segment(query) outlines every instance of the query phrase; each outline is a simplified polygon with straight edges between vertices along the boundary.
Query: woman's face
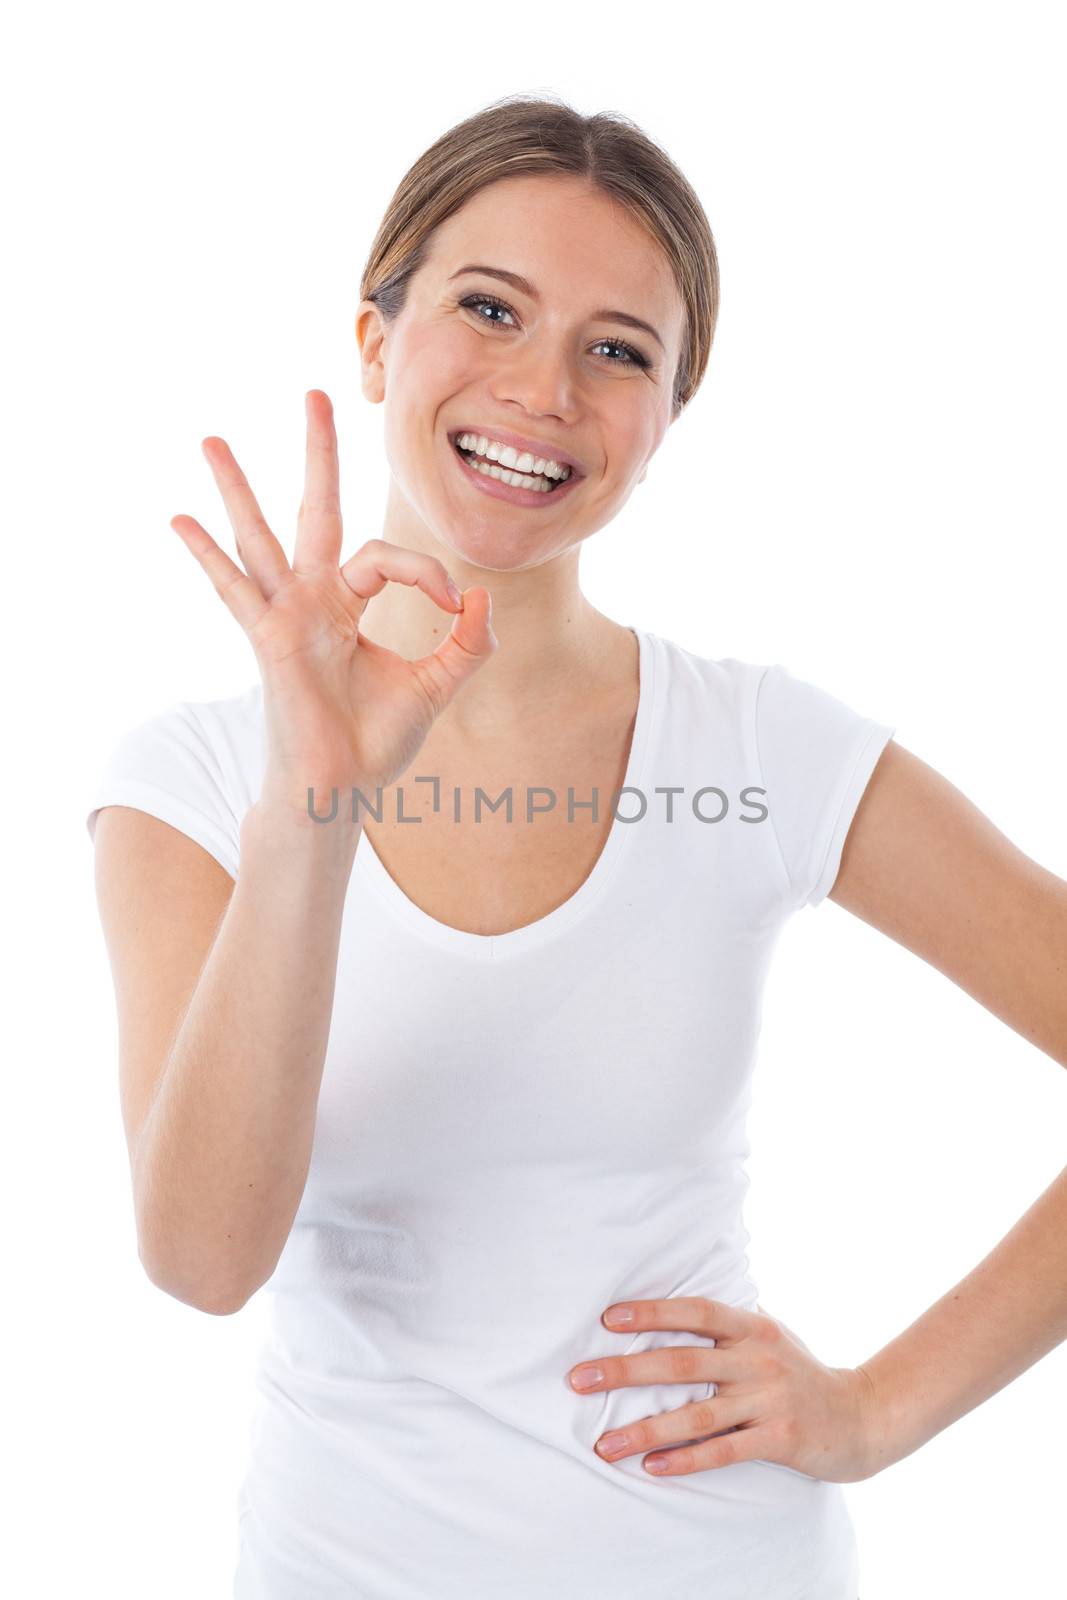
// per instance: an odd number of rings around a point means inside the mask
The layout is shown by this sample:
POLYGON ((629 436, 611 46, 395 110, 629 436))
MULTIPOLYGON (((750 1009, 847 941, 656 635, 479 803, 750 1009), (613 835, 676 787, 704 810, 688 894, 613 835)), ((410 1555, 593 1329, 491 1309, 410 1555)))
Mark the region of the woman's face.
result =
POLYGON ((670 426, 673 383, 684 331, 684 311, 667 259, 650 235, 619 204, 584 181, 554 174, 507 178, 482 189, 435 231, 427 259, 410 282, 406 308, 388 325, 371 302, 363 301, 356 316, 366 397, 385 404, 385 444, 392 477, 389 536, 423 544, 419 524, 433 539, 471 564, 500 572, 539 565, 585 539, 612 519, 625 503, 670 426), (458 431, 493 437, 494 430, 529 441, 533 461, 567 455, 582 469, 566 489, 512 495, 462 463, 452 441, 458 431), (621 320, 620 312, 648 324, 654 333, 621 320), (486 269, 526 279, 525 289, 486 269))

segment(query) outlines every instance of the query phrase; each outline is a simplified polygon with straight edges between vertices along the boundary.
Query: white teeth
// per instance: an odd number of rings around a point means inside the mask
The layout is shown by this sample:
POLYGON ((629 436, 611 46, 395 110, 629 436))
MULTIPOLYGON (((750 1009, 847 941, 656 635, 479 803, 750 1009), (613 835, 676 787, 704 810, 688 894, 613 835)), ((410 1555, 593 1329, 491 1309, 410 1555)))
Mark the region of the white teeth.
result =
POLYGON ((549 458, 536 457, 529 452, 520 453, 512 447, 503 445, 487 437, 465 433, 458 436, 456 442, 461 448, 484 458, 489 461, 499 463, 501 468, 523 474, 531 473, 555 480, 564 480, 570 477, 572 469, 549 458))
POLYGON ((506 467, 500 467, 493 461, 479 461, 467 461, 467 465, 487 478, 498 478, 503 483, 508 483, 518 490, 532 490, 538 494, 552 494, 552 485, 547 478, 528 477, 524 472, 509 472, 506 467))
POLYGON ((476 472, 495 478, 512 486, 532 490, 544 494, 553 492, 547 478, 530 476, 506 470, 491 462, 474 460, 468 463, 476 472))

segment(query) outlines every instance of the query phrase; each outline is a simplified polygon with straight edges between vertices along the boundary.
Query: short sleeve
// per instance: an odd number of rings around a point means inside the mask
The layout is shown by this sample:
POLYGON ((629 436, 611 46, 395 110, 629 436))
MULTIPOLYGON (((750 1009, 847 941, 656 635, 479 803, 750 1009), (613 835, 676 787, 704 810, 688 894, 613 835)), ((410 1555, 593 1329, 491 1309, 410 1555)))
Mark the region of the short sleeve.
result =
POLYGON ((765 668, 756 696, 756 739, 768 812, 791 888, 794 908, 819 905, 835 883, 849 828, 876 763, 896 728, 857 712, 830 693, 794 675, 780 663, 765 668))
POLYGON ((87 829, 93 839, 98 811, 108 804, 129 806, 155 816, 202 845, 235 880, 238 872, 240 831, 239 820, 227 790, 222 763, 203 722, 189 703, 179 703, 125 732, 108 755, 88 796, 87 829))

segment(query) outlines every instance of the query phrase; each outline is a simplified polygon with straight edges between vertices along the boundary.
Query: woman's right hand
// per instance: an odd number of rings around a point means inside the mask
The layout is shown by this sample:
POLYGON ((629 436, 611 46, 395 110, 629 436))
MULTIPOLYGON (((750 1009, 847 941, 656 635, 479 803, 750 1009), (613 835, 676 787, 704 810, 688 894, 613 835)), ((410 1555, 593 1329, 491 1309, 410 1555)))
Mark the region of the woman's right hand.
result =
POLYGON ((433 724, 462 686, 493 654, 498 642, 490 627, 491 599, 486 588, 471 588, 460 596, 443 564, 434 557, 373 538, 340 567, 342 528, 336 431, 329 396, 318 390, 308 392, 306 474, 292 566, 268 525, 244 475, 224 440, 212 436, 201 442, 227 510, 246 572, 242 572, 196 520, 183 514, 170 520, 251 642, 262 676, 269 751, 263 792, 305 810, 310 786, 329 803, 330 788, 358 788, 373 802, 375 788, 390 786, 411 763, 433 724), (450 633, 433 652, 412 662, 360 635, 359 622, 368 603, 390 580, 415 585, 453 618, 450 633))

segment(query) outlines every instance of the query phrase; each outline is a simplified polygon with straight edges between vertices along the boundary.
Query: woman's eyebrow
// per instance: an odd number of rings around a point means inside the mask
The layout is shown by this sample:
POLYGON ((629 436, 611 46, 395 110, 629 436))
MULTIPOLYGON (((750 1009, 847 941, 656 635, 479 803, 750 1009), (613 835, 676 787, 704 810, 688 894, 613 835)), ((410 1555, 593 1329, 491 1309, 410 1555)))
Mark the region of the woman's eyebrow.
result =
MULTIPOLYGON (((448 283, 465 274, 483 274, 502 280, 534 300, 539 301, 541 296, 528 280, 509 270, 474 264, 462 267, 449 277, 448 283)), ((663 341, 655 328, 645 321, 623 311, 602 309, 592 312, 592 318, 615 321, 651 334, 659 344, 661 349, 665 349, 663 341)))

